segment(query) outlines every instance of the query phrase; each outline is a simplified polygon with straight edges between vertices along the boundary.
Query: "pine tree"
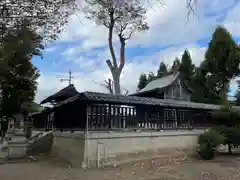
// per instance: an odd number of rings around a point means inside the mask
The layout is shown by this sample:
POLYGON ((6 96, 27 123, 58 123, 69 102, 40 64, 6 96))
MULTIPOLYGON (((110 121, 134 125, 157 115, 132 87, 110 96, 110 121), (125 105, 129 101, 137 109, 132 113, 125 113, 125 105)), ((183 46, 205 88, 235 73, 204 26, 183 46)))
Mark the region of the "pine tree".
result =
POLYGON ((192 60, 190 54, 187 49, 186 49, 183 54, 181 60, 180 66, 179 68, 182 79, 188 83, 190 86, 191 84, 191 78, 194 72, 195 67, 193 63, 192 64, 192 60))
POLYGON ((237 44, 234 40, 229 32, 224 27, 220 26, 215 29, 215 31, 212 36, 212 40, 210 41, 209 46, 206 52, 205 57, 206 62, 208 67, 208 70, 210 73, 219 75, 222 79, 223 81, 225 80, 227 81, 235 76, 239 74, 239 63, 240 61, 239 56, 239 52, 237 44))
POLYGON ((164 62, 161 62, 159 66, 159 68, 157 72, 157 77, 160 78, 168 74, 167 66, 166 66, 164 62))
POLYGON ((151 73, 148 73, 147 79, 148 83, 156 79, 158 77, 156 76, 155 75, 153 72, 149 72, 151 73))
POLYGON ((204 99, 206 103, 222 104, 227 102, 227 98, 228 88, 230 80, 239 74, 239 67, 240 61, 239 48, 237 44, 233 39, 229 32, 224 28, 224 27, 220 26, 215 29, 215 31, 213 34, 207 50, 205 56, 205 61, 201 64, 200 69, 202 75, 198 77, 199 79, 194 78, 193 82, 195 82, 194 88, 196 93, 202 93, 199 99, 197 97, 197 101, 201 101, 204 99), (205 83, 196 85, 196 82, 200 80, 205 83))
POLYGON ((233 78, 239 74, 239 67, 240 59, 239 52, 237 44, 233 39, 230 33, 224 27, 220 26, 215 29, 215 31, 212 36, 212 40, 210 41, 209 46, 206 52, 205 57, 206 64, 208 71, 210 77, 213 77, 215 82, 212 87, 210 87, 213 92, 220 98, 222 102, 226 102, 227 100, 227 94, 228 90, 227 88, 230 81, 233 78))
POLYGON ((140 90, 144 88, 147 84, 148 83, 147 76, 145 73, 142 73, 140 76, 138 86, 137 85, 138 90, 140 90))
POLYGON ((179 71, 180 65, 180 60, 177 56, 173 62, 173 64, 171 68, 171 72, 174 72, 179 71))

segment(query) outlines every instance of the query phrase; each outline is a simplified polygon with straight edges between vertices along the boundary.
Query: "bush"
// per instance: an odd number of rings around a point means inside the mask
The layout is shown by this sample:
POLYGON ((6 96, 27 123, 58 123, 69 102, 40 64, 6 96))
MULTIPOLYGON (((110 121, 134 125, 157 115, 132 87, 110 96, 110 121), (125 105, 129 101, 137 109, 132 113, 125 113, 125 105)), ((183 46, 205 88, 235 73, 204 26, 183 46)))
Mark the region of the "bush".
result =
POLYGON ((221 125, 213 128, 212 129, 218 132, 225 137, 225 141, 224 141, 223 145, 228 145, 228 150, 231 155, 232 151, 232 147, 238 147, 240 144, 240 127, 239 129, 240 123, 240 113, 235 110, 230 107, 232 106, 224 106, 218 111, 213 112, 212 115, 213 120, 216 125, 221 125))
POLYGON ((210 130, 200 135, 198 139, 199 148, 198 151, 199 155, 204 159, 208 160, 213 158, 214 156, 215 150, 217 146, 224 143, 225 141, 225 137, 217 131, 215 130, 210 130))
POLYGON ((212 129, 204 133, 199 136, 198 143, 199 145, 203 144, 207 144, 206 143, 210 145, 211 147, 215 148, 219 145, 224 143, 225 139, 225 137, 217 131, 215 130, 213 130, 212 129))
POLYGON ((228 150, 231 155, 232 151, 232 147, 238 147, 240 144, 240 128, 238 127, 232 127, 220 126, 216 126, 218 127, 214 127, 211 129, 218 132, 225 137, 225 139, 223 143, 221 144, 226 145, 228 145, 228 150))
POLYGON ((232 154, 232 147, 238 147, 240 144, 240 128, 236 127, 227 127, 224 133, 222 134, 225 136, 225 140, 224 145, 228 145, 228 148, 229 154, 232 154))
POLYGON ((199 152, 200 157, 205 160, 209 160, 213 158, 214 156, 214 150, 209 144, 205 143, 204 144, 200 144, 198 154, 199 152))
POLYGON ((231 135, 229 140, 231 144, 235 147, 238 147, 240 144, 240 128, 238 127, 234 127, 230 128, 231 135))

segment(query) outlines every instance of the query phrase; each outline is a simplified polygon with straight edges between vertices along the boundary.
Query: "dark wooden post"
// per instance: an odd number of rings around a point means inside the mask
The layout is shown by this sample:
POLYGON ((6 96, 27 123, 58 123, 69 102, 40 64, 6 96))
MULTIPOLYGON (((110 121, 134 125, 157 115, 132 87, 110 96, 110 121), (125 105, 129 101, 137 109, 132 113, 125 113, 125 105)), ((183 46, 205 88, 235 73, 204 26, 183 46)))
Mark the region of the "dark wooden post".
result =
POLYGON ((85 130, 87 134, 89 130, 89 109, 91 114, 92 113, 91 110, 92 109, 90 105, 90 108, 88 104, 87 103, 85 107, 85 111, 86 115, 85 113, 86 118, 85 116, 86 122, 86 127, 85 130))
POLYGON ((108 108, 109 106, 108 115, 108 128, 111 129, 112 127, 112 107, 110 103, 109 105, 108 108))

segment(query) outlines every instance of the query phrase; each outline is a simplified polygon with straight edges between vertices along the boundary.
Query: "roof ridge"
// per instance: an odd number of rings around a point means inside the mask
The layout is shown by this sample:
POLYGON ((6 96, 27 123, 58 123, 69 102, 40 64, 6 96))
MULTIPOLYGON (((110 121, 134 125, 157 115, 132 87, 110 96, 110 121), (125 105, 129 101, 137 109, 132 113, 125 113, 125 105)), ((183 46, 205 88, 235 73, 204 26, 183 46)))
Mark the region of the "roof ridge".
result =
POLYGON ((62 96, 62 93, 63 95, 65 91, 68 92, 69 92, 70 89, 70 92, 79 93, 77 89, 75 88, 74 84, 69 84, 69 85, 58 91, 44 99, 39 103, 42 104, 49 102, 47 101, 51 101, 52 97, 53 99, 57 97, 62 96))
POLYGON ((178 72, 174 72, 168 75, 161 77, 158 78, 153 80, 150 82, 142 89, 140 91, 133 94, 131 95, 135 95, 140 94, 145 92, 149 92, 158 88, 162 89, 163 88, 167 87, 173 83, 176 79, 180 77, 180 73, 177 71, 178 72))

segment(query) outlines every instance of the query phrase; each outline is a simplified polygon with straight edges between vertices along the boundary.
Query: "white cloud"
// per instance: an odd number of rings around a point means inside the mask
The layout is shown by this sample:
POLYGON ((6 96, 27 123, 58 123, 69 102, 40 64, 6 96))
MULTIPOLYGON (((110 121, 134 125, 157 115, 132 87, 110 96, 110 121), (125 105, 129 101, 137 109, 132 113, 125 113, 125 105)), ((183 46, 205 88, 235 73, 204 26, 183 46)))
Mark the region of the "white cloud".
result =
POLYGON ((43 50, 46 52, 52 52, 58 49, 56 48, 58 47, 49 47, 43 50))
MULTIPOLYGON (((220 12, 233 4, 233 0, 227 1, 215 0, 214 3, 212 1, 204 0, 198 1, 197 11, 197 15, 189 19, 187 24, 187 16, 188 10, 185 3, 181 0, 164 0, 164 6, 162 7, 157 3, 152 3, 152 6, 149 7, 147 13, 147 19, 150 27, 149 31, 143 34, 137 33, 129 42, 129 46, 138 44, 147 45, 167 45, 172 44, 191 43, 196 40, 207 37, 211 35, 213 29, 219 24, 218 20, 218 16, 206 16, 206 14, 220 12)), ((78 16, 74 15, 70 18, 66 32, 64 32, 61 39, 66 41, 67 40, 72 40, 81 41, 81 45, 83 49, 87 49, 95 47, 99 47, 107 45, 107 38, 108 32, 105 27, 96 25, 94 21, 89 20, 85 19, 83 13, 77 13, 78 16)), ((117 39, 115 36, 115 42, 117 39)))
POLYGON ((224 24, 224 25, 230 32, 232 34, 235 36, 240 36, 240 30, 239 32, 240 26, 240 18, 239 13, 240 7, 240 3, 238 3, 227 15, 225 20, 223 24, 224 24))

